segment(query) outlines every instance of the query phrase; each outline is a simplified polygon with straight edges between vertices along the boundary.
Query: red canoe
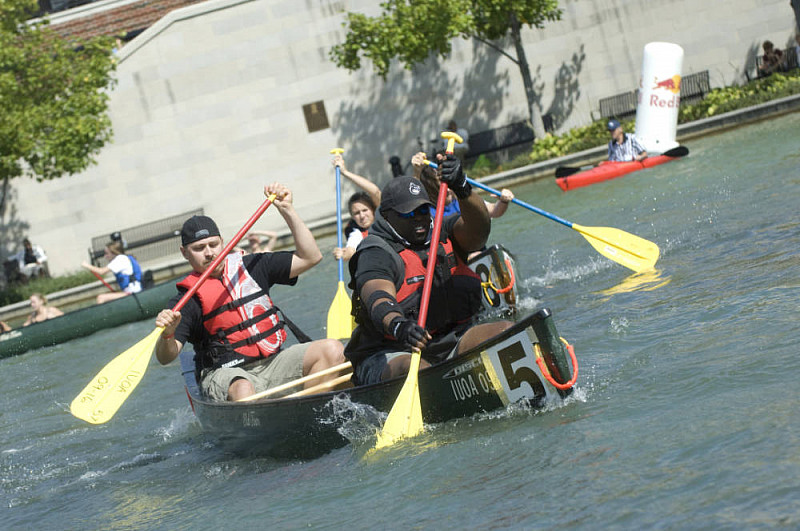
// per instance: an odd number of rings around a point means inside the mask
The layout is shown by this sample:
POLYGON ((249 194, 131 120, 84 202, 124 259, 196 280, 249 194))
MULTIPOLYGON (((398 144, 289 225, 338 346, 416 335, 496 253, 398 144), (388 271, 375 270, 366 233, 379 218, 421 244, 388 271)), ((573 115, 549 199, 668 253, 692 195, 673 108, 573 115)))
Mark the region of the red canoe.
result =
MULTIPOLYGON (((681 156, 670 156, 665 154, 649 157, 640 162, 636 161, 628 162, 615 162, 603 161, 596 167, 583 171, 578 171, 574 173, 560 177, 556 177, 556 183, 562 190, 567 191, 573 189, 616 178, 632 172, 662 164, 680 158, 684 155, 685 148, 676 148, 676 151, 680 150, 681 156)), ((559 168, 559 170, 568 171, 570 168, 559 168)))

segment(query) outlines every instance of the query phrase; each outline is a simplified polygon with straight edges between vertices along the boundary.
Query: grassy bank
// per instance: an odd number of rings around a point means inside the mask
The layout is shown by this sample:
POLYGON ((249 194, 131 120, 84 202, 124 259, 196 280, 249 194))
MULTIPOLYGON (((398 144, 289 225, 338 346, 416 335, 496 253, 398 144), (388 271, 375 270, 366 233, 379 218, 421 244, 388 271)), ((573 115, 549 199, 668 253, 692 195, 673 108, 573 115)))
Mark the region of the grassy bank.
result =
POLYGON ((5 290, 0 291, 0 306, 4 306, 28 299, 34 293, 41 293, 45 295, 78 286, 86 285, 98 279, 88 271, 79 272, 50 278, 36 278, 31 280, 26 284, 16 284, 8 286, 5 290))
MULTIPOLYGON (((701 101, 694 104, 681 106, 677 123, 689 122, 760 104, 769 101, 800 93, 800 68, 787 73, 777 73, 763 79, 759 79, 742 86, 734 86, 714 89, 701 101)), ((482 155, 469 170, 470 177, 478 178, 519 167, 604 145, 608 142, 608 133, 605 128, 606 118, 584 127, 576 128, 557 136, 549 134, 543 138, 536 140, 531 151, 518 156, 507 162, 499 164, 482 155)), ((625 131, 634 131, 635 120, 622 121, 625 131)))

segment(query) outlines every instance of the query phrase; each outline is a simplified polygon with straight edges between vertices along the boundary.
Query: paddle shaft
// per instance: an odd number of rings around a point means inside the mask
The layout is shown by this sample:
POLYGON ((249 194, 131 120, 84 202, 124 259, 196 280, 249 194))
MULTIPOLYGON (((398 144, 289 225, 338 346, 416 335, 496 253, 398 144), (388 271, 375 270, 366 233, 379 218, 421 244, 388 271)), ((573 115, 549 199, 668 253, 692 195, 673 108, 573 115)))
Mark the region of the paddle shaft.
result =
POLYGON ((93 270, 91 270, 92 274, 106 286, 111 292, 115 292, 114 288, 107 283, 103 278, 101 278, 103 277, 93 270))
MULTIPOLYGON (((339 166, 335 166, 336 184, 336 208, 337 230, 337 247, 341 249, 343 247, 342 236, 342 225, 341 202, 341 171, 339 166)), ((344 262, 343 258, 338 258, 338 280, 343 283, 344 277, 344 262)))
POLYGON ((276 196, 275 194, 271 194, 267 199, 257 210, 234 236, 209 266, 201 275, 195 284, 189 289, 172 309, 172 311, 177 312, 185 305, 212 273, 227 256, 251 228, 272 203, 276 196))
MULTIPOLYGON (((515 198, 510 201, 516 204, 559 223, 571 228, 573 227, 573 223, 566 220, 546 211, 517 199, 515 198)), ((499 197, 502 193, 499 191, 467 177, 466 179, 471 185, 493 194, 499 197)), ((437 164, 431 161, 424 161, 433 168, 438 168, 437 164)))
POLYGON ((425 327, 429 305, 438 247, 447 193, 447 184, 443 182, 440 185, 436 207, 436 211, 431 239, 429 254, 422 294, 418 324, 421 327, 425 327))

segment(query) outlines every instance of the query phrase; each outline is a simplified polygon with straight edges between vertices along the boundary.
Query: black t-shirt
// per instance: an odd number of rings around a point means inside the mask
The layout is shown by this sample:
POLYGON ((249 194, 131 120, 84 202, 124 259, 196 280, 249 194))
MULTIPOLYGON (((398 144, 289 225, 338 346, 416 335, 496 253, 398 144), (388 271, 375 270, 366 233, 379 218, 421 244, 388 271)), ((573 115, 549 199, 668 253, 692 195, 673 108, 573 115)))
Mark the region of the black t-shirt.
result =
MULTIPOLYGON (((259 253, 243 256, 243 262, 248 272, 264 291, 268 294, 271 286, 275 284, 295 285, 298 277, 290 278, 293 252, 289 251, 280 252, 259 253)), ((202 342, 207 333, 203 325, 201 306, 196 298, 192 297, 180 311, 182 318, 175 332, 175 339, 184 344, 188 341, 196 346, 202 342)), ((179 287, 179 293, 168 302, 168 308, 174 307, 186 291, 179 287)), ((210 277, 206 282, 218 281, 210 277)))

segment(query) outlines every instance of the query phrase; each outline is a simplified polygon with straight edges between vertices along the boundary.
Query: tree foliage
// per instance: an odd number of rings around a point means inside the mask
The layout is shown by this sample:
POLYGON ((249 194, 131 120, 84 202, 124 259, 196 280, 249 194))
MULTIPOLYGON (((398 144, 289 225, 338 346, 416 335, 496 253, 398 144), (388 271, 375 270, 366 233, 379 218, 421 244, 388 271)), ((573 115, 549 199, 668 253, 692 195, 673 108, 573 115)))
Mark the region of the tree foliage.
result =
POLYGON ((393 59, 397 58, 408 70, 424 61, 432 54, 445 58, 451 53, 453 39, 458 37, 492 41, 502 39, 510 34, 513 15, 521 24, 542 29, 545 22, 560 19, 561 13, 556 0, 389 0, 381 4, 382 14, 376 17, 370 17, 361 13, 347 13, 344 25, 348 29, 345 42, 331 48, 330 57, 334 63, 353 72, 362 67, 362 58, 372 62, 377 73, 385 79, 393 59))
POLYGON ((109 95, 106 89, 113 87, 115 66, 111 54, 111 43, 109 38, 97 38, 81 43, 68 42, 49 28, 46 20, 28 21, 38 6, 34 0, 1 0, 0 5, 0 139, 0 179, 29 176, 41 181, 79 172, 92 164, 103 145, 111 139, 111 123, 107 113, 109 95))
POLYGON ((532 126, 537 137, 544 136, 544 129, 528 64, 520 34, 520 26, 542 28, 547 21, 560 20, 562 12, 556 0, 387 0, 381 4, 381 14, 375 18, 359 13, 347 13, 344 25, 347 29, 345 42, 333 47, 330 52, 330 58, 336 65, 353 71, 362 67, 362 58, 371 61, 378 75, 385 79, 389 71, 392 60, 396 58, 409 70, 433 54, 446 59, 451 52, 453 39, 457 37, 477 39, 503 54, 517 65, 523 80, 532 126), (510 36, 516 55, 505 51, 502 45, 495 42, 510 36))

